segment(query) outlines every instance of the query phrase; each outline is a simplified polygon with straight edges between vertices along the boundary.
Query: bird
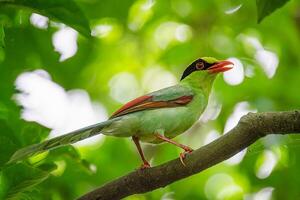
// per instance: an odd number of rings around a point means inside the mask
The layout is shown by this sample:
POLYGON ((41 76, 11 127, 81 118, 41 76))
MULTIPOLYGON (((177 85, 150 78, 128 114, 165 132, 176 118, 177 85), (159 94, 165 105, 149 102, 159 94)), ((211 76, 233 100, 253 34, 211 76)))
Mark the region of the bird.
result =
POLYGON ((125 104, 111 115, 108 120, 47 140, 43 142, 22 148, 14 153, 8 163, 12 163, 17 162, 29 157, 45 151, 76 142, 101 133, 108 136, 123 137, 131 137, 137 148, 139 154, 143 163, 140 168, 143 169, 151 167, 144 155, 140 142, 144 142, 148 143, 157 144, 164 142, 172 144, 184 150, 179 156, 181 162, 185 166, 184 159, 187 153, 191 153, 193 149, 185 145, 175 142, 173 138, 183 133, 187 130, 198 120, 208 104, 208 101, 214 81, 219 73, 232 69, 234 64, 228 60, 221 60, 211 57, 201 57, 190 64, 184 71, 178 84, 149 93, 139 97, 125 104))

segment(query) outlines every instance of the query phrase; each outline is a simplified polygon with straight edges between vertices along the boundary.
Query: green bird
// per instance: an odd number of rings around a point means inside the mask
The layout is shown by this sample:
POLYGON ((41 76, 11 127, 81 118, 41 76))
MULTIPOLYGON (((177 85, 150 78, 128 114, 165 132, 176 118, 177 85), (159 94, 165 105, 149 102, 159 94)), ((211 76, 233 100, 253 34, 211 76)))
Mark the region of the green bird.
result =
POLYGON ((207 105, 210 92, 214 81, 218 73, 227 71, 233 67, 233 63, 229 61, 220 61, 212 57, 202 57, 189 65, 183 73, 180 82, 176 85, 153 92, 137 98, 129 102, 113 113, 111 117, 106 121, 83 128, 61 136, 36 144, 18 150, 12 157, 8 163, 12 163, 44 151, 76 142, 101 133, 108 136, 123 137, 132 137, 143 162, 141 168, 148 168, 150 165, 144 155, 139 141, 150 143, 155 143, 168 142, 181 148, 185 151, 180 154, 180 161, 184 164, 183 159, 185 158, 185 154, 193 151, 190 147, 177 143, 171 139, 184 132, 192 126, 200 117, 207 105))

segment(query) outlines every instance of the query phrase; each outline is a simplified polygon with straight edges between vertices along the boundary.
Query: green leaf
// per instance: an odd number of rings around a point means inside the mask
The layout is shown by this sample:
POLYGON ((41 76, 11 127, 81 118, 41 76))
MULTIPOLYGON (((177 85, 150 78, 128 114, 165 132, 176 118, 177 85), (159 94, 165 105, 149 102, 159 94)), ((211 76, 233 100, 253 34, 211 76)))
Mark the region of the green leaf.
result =
POLYGON ((0 137, 0 167, 4 165, 9 159, 12 155, 18 148, 18 147, 11 138, 10 138, 6 136, 1 134, 0 137))
POLYGON ((0 24, 0 48, 3 48, 5 43, 4 44, 4 39, 5 35, 3 25, 0 24))
POLYGON ((289 0, 256 0, 257 12, 258 19, 258 23, 260 23, 265 17, 269 15, 277 9, 281 7, 286 4, 289 0))
POLYGON ((88 37, 90 36, 90 29, 89 24, 87 19, 81 10, 76 3, 72 0, 0 0, 0 4, 9 5, 19 6, 29 8, 33 10, 33 11, 42 15, 48 16, 50 18, 58 20, 71 27, 75 29, 82 34, 88 37))
POLYGON ((45 180, 49 176, 49 172, 34 168, 24 164, 19 164, 13 165, 5 168, 1 171, 0 176, 0 199, 18 199, 18 198, 23 192, 28 191, 31 187, 40 183, 45 180))
POLYGON ((32 122, 27 122, 23 120, 19 119, 19 109, 13 109, 16 107, 6 104, 5 104, 0 101, 0 160, 0 167, 2 167, 17 150, 25 146, 37 143, 46 138, 48 134, 49 130, 36 123, 32 122))
POLYGON ((7 122, 7 119, 9 111, 5 105, 1 102, 0 103, 0 153, 0 167, 2 167, 9 159, 14 152, 19 148, 18 146, 18 142, 12 133, 14 131, 8 125, 6 122, 7 122))
POLYGON ((57 169, 57 165, 54 163, 45 163, 41 164, 38 168, 44 171, 50 172, 57 169))

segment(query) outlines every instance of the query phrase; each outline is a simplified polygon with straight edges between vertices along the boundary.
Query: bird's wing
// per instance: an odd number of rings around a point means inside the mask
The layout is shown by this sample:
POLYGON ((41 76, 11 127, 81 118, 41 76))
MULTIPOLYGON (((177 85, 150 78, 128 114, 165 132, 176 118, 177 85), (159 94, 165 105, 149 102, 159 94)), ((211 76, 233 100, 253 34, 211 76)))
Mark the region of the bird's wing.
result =
POLYGON ((110 118, 110 119, 118 117, 127 114, 139 111, 150 109, 173 107, 183 106, 189 103, 193 98, 193 91, 188 88, 178 85, 170 87, 164 89, 153 92, 143 96, 137 98, 127 103, 115 112, 114 112, 110 118))

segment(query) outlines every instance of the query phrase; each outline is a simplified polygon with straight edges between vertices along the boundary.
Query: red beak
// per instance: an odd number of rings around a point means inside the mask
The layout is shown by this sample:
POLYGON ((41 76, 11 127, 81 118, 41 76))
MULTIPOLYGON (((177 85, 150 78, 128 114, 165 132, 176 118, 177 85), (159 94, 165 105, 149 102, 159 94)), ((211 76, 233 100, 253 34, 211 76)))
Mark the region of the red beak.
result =
POLYGON ((232 69, 234 64, 232 62, 225 60, 226 61, 222 61, 218 62, 210 67, 208 69, 209 72, 212 73, 218 73, 227 71, 231 69, 232 69))

